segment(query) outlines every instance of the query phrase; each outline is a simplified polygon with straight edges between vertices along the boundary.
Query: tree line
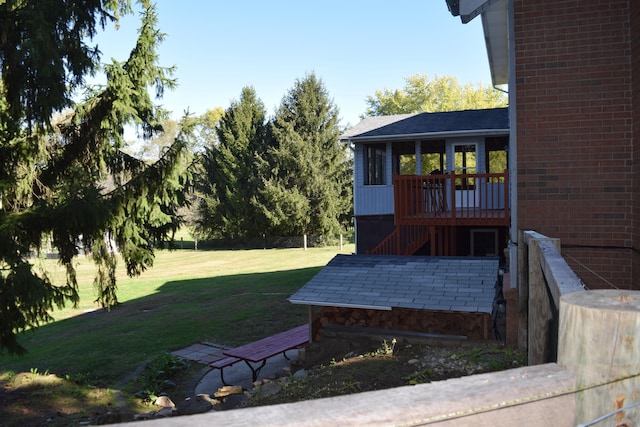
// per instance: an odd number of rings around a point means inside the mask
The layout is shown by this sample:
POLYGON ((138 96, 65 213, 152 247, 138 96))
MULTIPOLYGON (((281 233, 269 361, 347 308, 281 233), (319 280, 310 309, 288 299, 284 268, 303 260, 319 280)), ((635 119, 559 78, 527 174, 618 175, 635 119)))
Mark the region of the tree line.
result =
POLYGON ((263 235, 290 236, 309 234, 324 236, 335 236, 350 226, 352 213, 351 156, 347 145, 339 139, 340 131, 338 112, 321 80, 313 73, 296 81, 293 87, 283 98, 273 118, 268 119, 265 107, 252 87, 244 87, 238 100, 232 102, 215 125, 215 137, 205 142, 201 156, 201 177, 196 188, 199 199, 194 225, 198 234, 211 238, 223 238, 235 240, 254 239, 263 235))
MULTIPOLYGON (((134 12, 130 0, 51 0, 0 2, 0 351, 24 353, 17 334, 52 320, 51 312, 57 307, 78 303, 78 287, 73 259, 86 252, 96 264, 96 303, 109 310, 118 304, 115 273, 120 261, 132 277, 152 266, 157 245, 171 242, 175 231, 189 220, 202 236, 247 239, 268 233, 274 235, 333 234, 350 225, 352 210, 352 159, 347 146, 340 140, 339 113, 321 80, 312 73, 296 81, 270 119, 254 88, 246 87, 226 110, 214 109, 199 117, 185 117, 177 123, 168 122, 169 113, 156 105, 155 98, 175 86, 172 67, 161 67, 156 49, 165 36, 157 28, 157 14, 149 0, 138 1, 142 10, 138 35, 128 58, 102 65, 98 48, 91 45, 92 37, 108 23, 134 12), (65 284, 53 284, 47 272, 34 267, 30 257, 46 251, 50 243, 67 272, 65 284), (153 142, 134 154, 124 139, 125 129, 133 125, 142 139, 153 142), (105 85, 87 86, 86 77, 101 72, 107 76, 105 85), (183 210, 191 203, 189 216, 183 210)), ((388 107, 369 110, 368 115, 393 113, 388 107)), ((384 96, 369 99, 374 102, 386 103, 384 96)))

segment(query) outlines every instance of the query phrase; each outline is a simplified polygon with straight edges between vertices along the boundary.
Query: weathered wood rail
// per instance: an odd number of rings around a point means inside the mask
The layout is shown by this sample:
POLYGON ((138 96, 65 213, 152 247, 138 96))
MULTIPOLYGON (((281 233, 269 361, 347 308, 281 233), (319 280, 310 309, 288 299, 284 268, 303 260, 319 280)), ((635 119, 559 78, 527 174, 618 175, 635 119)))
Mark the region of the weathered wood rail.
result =
POLYGON ((534 232, 523 232, 519 244, 519 279, 525 281, 518 290, 526 295, 520 305, 526 315, 519 320, 526 325, 525 345, 529 346, 530 366, 504 371, 418 385, 302 402, 163 419, 153 422, 156 427, 225 425, 230 426, 259 425, 263 426, 388 425, 494 426, 499 425, 535 426, 616 425, 637 425, 640 412, 637 406, 640 396, 640 292, 615 290, 587 291, 559 253, 560 242, 534 232), (545 359, 553 358, 557 352, 557 362, 544 363, 545 359), (606 424, 594 422, 605 416, 606 424))
POLYGON ((519 322, 519 347, 528 349, 528 361, 529 365, 551 362, 555 362, 557 358, 557 347, 558 315, 561 297, 571 293, 585 290, 584 286, 579 278, 566 262, 560 252, 560 240, 546 237, 534 231, 525 231, 521 233, 519 252, 519 287, 518 292, 521 310, 519 322))

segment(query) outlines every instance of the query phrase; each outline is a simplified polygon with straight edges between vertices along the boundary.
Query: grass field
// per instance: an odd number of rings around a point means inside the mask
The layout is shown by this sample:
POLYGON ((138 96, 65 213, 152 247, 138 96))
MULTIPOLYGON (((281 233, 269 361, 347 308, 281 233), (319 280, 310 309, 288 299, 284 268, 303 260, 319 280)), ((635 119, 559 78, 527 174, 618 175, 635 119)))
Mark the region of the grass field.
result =
MULTIPOLYGON (((290 304, 286 299, 303 285, 340 251, 339 246, 326 248, 228 251, 196 251, 190 250, 158 251, 154 266, 138 277, 126 278, 124 264, 119 265, 118 294, 121 305, 108 312, 98 308, 94 302, 93 265, 89 259, 80 258, 77 265, 81 300, 78 308, 67 307, 54 313, 56 321, 20 335, 19 340, 29 351, 24 357, 0 355, 0 374, 10 372, 48 372, 62 377, 69 375, 88 379, 93 384, 112 388, 144 362, 164 352, 176 350, 194 343, 207 341, 232 346, 252 341, 306 322, 307 307, 290 304)), ((50 270, 57 270, 54 260, 39 260, 35 263, 50 270)), ((341 253, 352 253, 354 245, 345 245, 341 253)), ((62 269, 53 275, 56 280, 64 280, 62 269)))

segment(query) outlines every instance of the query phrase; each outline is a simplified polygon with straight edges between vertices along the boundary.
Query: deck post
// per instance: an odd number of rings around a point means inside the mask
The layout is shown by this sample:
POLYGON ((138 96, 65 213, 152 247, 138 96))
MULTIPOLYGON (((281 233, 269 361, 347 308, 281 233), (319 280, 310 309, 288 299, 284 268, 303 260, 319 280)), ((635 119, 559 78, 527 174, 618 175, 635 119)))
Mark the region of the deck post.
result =
POLYGON ((454 226, 456 225, 457 214, 456 212, 457 208, 456 203, 456 190, 455 175, 455 171, 452 170, 449 175, 450 185, 450 201, 451 199, 450 207, 451 215, 450 213, 451 219, 451 225, 454 226))

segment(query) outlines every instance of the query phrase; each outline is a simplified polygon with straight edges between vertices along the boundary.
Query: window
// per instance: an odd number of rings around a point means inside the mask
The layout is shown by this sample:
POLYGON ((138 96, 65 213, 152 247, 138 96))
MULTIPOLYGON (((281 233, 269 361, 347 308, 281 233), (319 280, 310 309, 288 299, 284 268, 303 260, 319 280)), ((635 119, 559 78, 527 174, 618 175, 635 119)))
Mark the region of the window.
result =
POLYGON ((446 169, 445 140, 430 140, 421 142, 421 152, 422 154, 421 159, 422 169, 421 171, 423 175, 427 175, 435 173, 444 173, 446 169))
POLYGON ((444 173, 445 169, 446 161, 446 157, 445 153, 422 153, 422 175, 428 175, 434 173, 444 173))
POLYGON ((386 151, 386 144, 371 144, 364 146, 365 155, 364 162, 364 185, 385 185, 386 151))
POLYGON ((498 233, 497 229, 472 229, 470 237, 471 249, 471 256, 499 256, 498 243, 498 233))
POLYGON ((394 174, 405 175, 416 175, 416 163, 415 142, 394 142, 392 146, 392 170, 394 174))
POLYGON ((466 145, 455 145, 454 150, 454 166, 457 173, 462 173, 475 174, 477 170, 476 167, 476 144, 468 144, 466 145))
POLYGON ((508 158, 507 154, 508 138, 500 137, 496 137, 494 138, 487 138, 486 143, 486 170, 490 173, 503 173, 508 167, 508 158))
POLYGON ((465 175, 470 174, 477 174, 476 153, 476 144, 468 144, 466 145, 454 145, 454 166, 456 174, 462 174, 462 178, 456 178, 456 188, 459 189, 472 190, 475 186, 475 179, 465 175))

